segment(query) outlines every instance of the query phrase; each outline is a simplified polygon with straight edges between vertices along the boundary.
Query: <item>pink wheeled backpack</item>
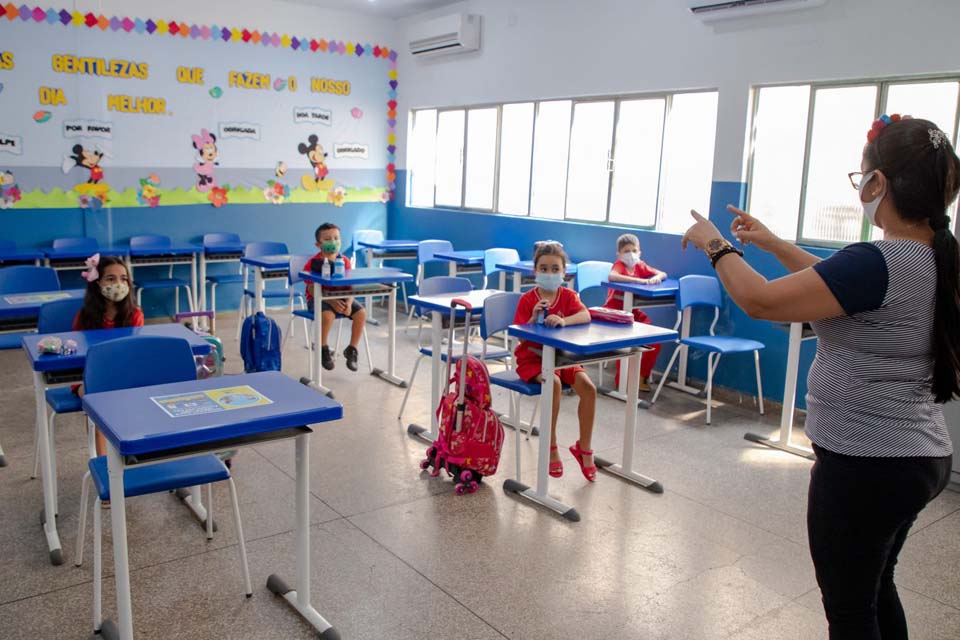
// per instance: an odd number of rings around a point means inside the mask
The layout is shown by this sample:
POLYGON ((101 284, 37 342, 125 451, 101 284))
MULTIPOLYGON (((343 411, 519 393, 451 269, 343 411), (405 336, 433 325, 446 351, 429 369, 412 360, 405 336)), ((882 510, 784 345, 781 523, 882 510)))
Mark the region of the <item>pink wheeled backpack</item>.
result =
POLYGON ((498 416, 492 409, 489 373, 486 366, 480 359, 468 355, 468 345, 471 305, 465 301, 458 299, 452 301, 446 372, 448 385, 437 410, 439 437, 426 451, 426 457, 419 466, 424 470, 432 468, 431 476, 437 476, 443 468, 455 479, 455 492, 459 495, 476 492, 483 477, 496 474, 504 438, 504 432, 498 416), (463 355, 457 360, 455 374, 450 375, 453 362, 453 330, 455 326, 455 311, 458 304, 467 310, 463 355))

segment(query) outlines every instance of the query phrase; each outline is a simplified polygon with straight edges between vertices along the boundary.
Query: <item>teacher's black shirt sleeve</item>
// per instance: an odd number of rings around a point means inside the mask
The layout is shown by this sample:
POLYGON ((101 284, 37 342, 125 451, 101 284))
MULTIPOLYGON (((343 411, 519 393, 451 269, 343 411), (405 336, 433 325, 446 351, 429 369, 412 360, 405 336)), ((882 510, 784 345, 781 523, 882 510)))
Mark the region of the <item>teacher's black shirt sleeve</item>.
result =
POLYGON ((819 274, 844 310, 847 315, 878 309, 885 298, 888 286, 888 271, 886 262, 879 248, 870 243, 857 243, 848 246, 826 259, 813 265, 813 269, 819 274))

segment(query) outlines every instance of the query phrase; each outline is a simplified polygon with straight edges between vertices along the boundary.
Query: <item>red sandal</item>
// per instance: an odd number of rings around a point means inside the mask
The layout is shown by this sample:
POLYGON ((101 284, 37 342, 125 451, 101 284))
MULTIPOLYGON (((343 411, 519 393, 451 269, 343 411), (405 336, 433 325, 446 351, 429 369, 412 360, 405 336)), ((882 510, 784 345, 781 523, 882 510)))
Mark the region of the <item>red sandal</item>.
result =
POLYGON ((597 468, 595 464, 585 468, 582 457, 585 455, 592 455, 593 451, 580 449, 579 440, 568 449, 577 461, 584 476, 588 481, 593 482, 596 480, 597 468))
MULTIPOLYGON (((555 478, 559 478, 563 476, 563 464, 561 460, 551 461, 549 464, 549 475, 555 478)), ((551 452, 559 450, 556 445, 550 447, 551 452)))

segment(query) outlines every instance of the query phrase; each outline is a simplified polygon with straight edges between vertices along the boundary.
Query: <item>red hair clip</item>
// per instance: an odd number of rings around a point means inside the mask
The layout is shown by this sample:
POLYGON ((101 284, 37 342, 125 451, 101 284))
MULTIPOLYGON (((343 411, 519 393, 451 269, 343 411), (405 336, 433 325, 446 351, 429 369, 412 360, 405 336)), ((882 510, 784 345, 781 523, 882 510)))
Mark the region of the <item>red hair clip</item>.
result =
POLYGON ((889 115, 884 114, 874 121, 870 129, 867 133, 867 139, 869 143, 874 142, 879 135, 881 131, 893 122, 897 122, 903 120, 912 119, 912 117, 908 115, 893 114, 889 115))

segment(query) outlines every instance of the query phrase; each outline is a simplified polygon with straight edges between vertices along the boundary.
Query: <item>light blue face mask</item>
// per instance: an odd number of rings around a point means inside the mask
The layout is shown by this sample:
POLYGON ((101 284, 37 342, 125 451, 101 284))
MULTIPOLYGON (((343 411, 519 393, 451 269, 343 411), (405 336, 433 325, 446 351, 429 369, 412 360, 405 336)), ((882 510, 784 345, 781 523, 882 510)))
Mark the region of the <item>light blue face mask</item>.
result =
POLYGON ((537 273, 535 277, 537 285, 548 291, 556 291, 563 283, 564 275, 559 273, 537 273))

